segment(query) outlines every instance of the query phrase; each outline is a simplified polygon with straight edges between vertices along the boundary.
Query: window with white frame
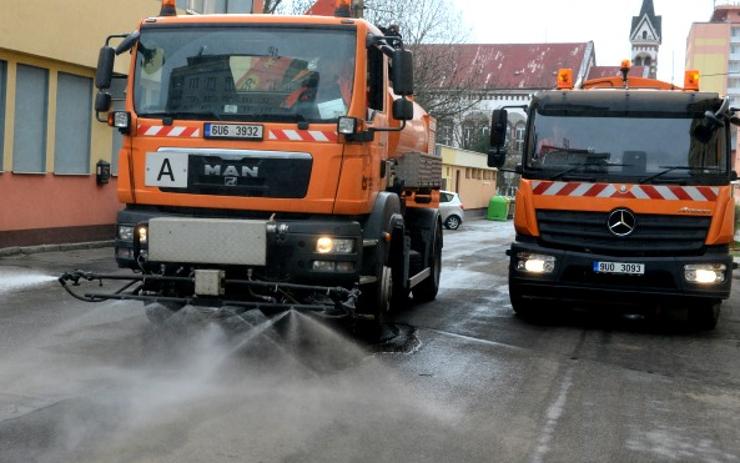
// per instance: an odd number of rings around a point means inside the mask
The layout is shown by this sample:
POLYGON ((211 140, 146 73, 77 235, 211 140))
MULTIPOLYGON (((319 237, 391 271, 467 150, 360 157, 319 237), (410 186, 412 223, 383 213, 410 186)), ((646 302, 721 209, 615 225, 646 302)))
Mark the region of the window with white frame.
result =
POLYGON ((515 128, 515 148, 517 152, 522 152, 523 150, 525 134, 525 123, 518 123, 515 128))
POLYGON ((452 146, 453 142, 453 123, 449 121, 443 121, 438 124, 437 139, 437 143, 448 146, 452 146))

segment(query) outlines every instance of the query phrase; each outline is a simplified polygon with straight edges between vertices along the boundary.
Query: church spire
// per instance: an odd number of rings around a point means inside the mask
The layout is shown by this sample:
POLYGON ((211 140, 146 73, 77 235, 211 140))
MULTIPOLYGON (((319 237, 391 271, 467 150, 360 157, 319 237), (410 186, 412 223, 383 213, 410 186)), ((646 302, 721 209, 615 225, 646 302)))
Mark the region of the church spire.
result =
POLYGON ((660 45, 662 44, 662 17, 655 14, 653 0, 643 0, 639 16, 632 17, 632 25, 630 33, 630 41, 632 45, 632 57, 633 63, 637 66, 644 66, 648 68, 649 77, 656 78, 657 74, 657 64, 660 45))

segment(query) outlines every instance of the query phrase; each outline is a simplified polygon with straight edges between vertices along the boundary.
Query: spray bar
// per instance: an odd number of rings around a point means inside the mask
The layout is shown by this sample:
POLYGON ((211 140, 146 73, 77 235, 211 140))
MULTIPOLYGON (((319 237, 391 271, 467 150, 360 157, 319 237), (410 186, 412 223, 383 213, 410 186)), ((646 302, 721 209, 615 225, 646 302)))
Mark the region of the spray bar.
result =
POLYGON ((331 299, 332 303, 304 304, 296 301, 288 303, 284 302, 251 301, 243 300, 227 300, 216 298, 163 296, 152 294, 144 294, 144 288, 147 283, 158 282, 194 284, 194 277, 175 277, 155 275, 127 275, 98 274, 83 271, 65 272, 58 280, 63 288, 73 297, 84 302, 94 303, 110 300, 127 300, 158 303, 174 303, 199 306, 230 306, 267 311, 275 311, 296 310, 316 313, 326 318, 365 318, 362 314, 356 314, 356 303, 361 291, 357 288, 350 290, 343 287, 331 287, 237 279, 225 279, 223 284, 248 288, 270 289, 275 293, 289 291, 305 291, 326 296, 331 299), (71 288, 81 285, 82 281, 98 281, 101 287, 104 280, 115 281, 125 281, 128 283, 113 293, 105 293, 93 292, 80 294, 71 288))

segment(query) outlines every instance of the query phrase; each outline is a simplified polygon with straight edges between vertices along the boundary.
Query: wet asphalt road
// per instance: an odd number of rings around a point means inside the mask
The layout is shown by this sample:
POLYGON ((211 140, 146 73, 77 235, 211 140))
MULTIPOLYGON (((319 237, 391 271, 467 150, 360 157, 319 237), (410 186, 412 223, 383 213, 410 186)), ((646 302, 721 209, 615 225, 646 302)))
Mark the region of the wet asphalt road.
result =
POLYGON ((298 314, 287 314, 276 322, 258 322, 258 329, 232 329, 185 320, 157 329, 150 326, 139 303, 112 302, 90 305, 71 299, 53 282, 53 275, 71 268, 112 271, 110 249, 55 253, 0 259, 0 462, 581 462, 591 461, 740 462, 740 303, 736 294, 726 305, 717 331, 694 333, 679 323, 660 323, 599 309, 561 313, 557 323, 533 325, 514 317, 507 300, 505 247, 512 238, 511 225, 471 221, 460 232, 447 233, 442 290, 436 303, 408 308, 395 316, 399 325, 416 327, 416 335, 404 339, 394 348, 372 349, 324 324, 298 314))

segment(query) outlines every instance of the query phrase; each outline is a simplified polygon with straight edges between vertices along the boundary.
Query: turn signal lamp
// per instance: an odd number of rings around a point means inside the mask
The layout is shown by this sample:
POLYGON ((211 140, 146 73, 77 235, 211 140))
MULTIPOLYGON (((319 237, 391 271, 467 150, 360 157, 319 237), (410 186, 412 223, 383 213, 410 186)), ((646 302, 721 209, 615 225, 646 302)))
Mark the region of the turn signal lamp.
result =
POLYGON ((557 90, 574 89, 573 70, 568 68, 564 68, 559 70, 557 74, 557 90))
POLYGON ((687 70, 685 74, 684 89, 694 91, 699 91, 700 79, 700 71, 696 70, 687 70))
POLYGON ((176 7, 176 0, 162 0, 161 8, 159 16, 177 16, 176 7))

